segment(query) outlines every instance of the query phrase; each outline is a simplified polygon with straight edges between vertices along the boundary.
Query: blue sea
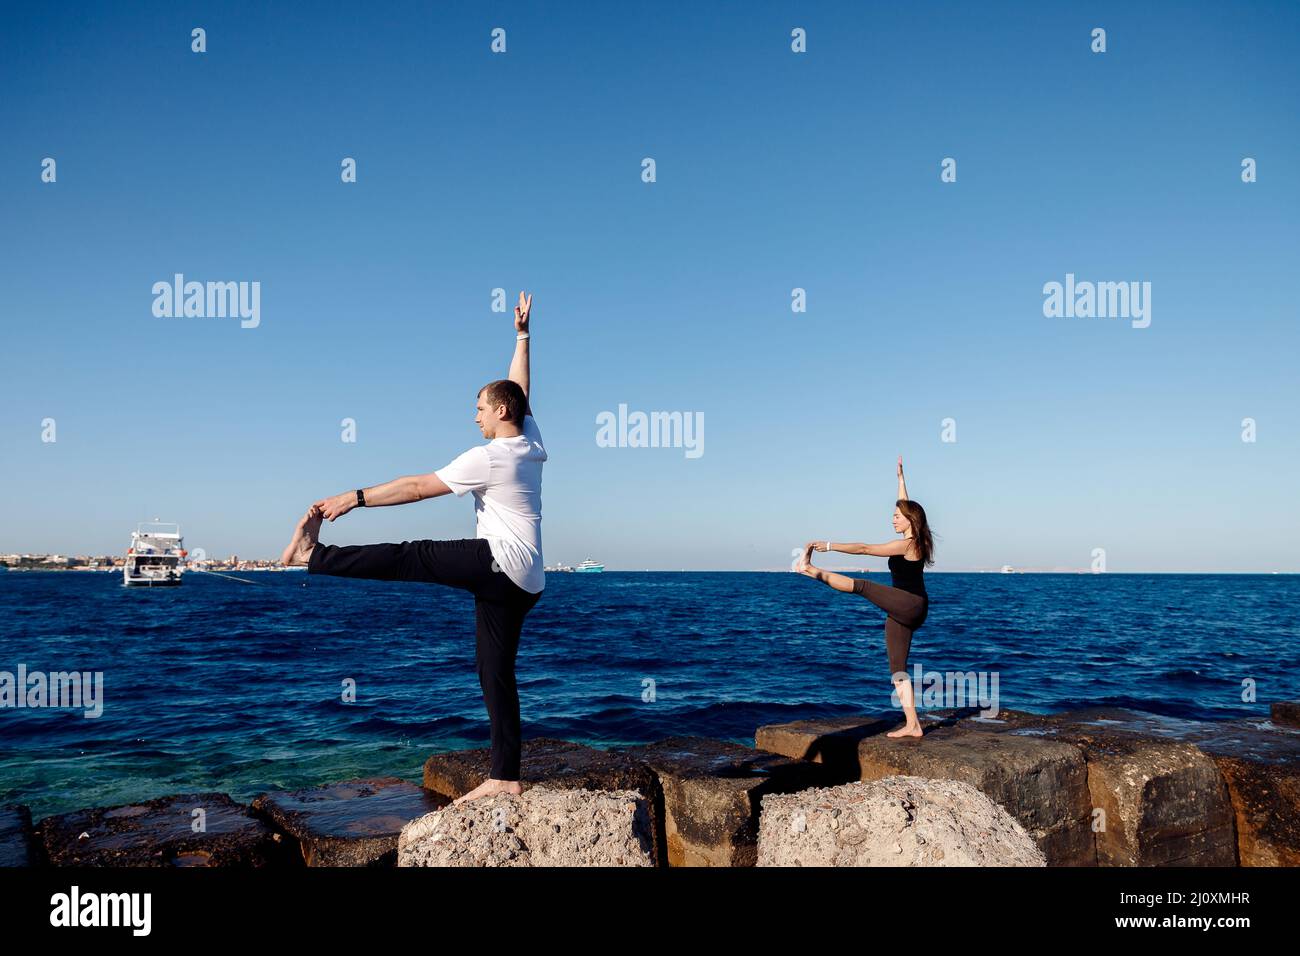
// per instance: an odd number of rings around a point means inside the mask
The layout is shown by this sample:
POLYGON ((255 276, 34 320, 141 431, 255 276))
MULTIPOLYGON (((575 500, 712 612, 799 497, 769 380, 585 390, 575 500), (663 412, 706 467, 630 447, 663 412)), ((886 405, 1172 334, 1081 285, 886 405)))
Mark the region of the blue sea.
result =
MULTIPOLYGON (((0 670, 103 672, 103 713, 93 719, 69 708, 0 708, 0 803, 27 803, 35 817, 189 791, 224 791, 243 801, 269 789, 311 786, 356 776, 394 775, 419 782, 424 758, 436 751, 487 746, 487 720, 475 673, 472 597, 437 585, 332 578, 297 572, 246 573, 225 577, 190 572, 179 589, 125 589, 116 573, 0 572, 0 670), (355 682, 356 702, 343 700, 344 682, 355 682)), ((518 662, 524 737, 556 737, 603 746, 654 741, 672 735, 706 735, 752 745, 755 728, 769 722, 893 711, 881 612, 868 602, 793 573, 611 572, 589 575, 548 573, 545 593, 526 621, 518 662)), ((1126 706, 1184 718, 1267 717, 1269 701, 1300 698, 1300 575, 1107 575, 929 574, 930 617, 914 638, 909 669, 998 672, 999 707, 1044 712, 1093 705, 1126 706), (1254 686, 1259 702, 1242 701, 1247 686, 1254 686)))

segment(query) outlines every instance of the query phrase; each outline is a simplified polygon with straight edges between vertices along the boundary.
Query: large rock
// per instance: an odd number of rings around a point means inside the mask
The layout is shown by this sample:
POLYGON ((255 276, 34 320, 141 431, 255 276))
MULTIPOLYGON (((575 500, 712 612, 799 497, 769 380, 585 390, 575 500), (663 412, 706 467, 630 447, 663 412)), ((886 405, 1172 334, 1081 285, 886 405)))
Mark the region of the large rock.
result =
POLYGON ((801 721, 758 728, 755 744, 763 750, 826 763, 842 779, 871 780, 898 774, 958 780, 972 784, 1013 814, 1036 839, 1052 865, 1093 865, 1096 860, 1094 839, 1089 825, 1090 799, 1082 753, 1059 743, 1046 746, 1031 741, 994 737, 996 733, 1039 720, 1038 715, 1002 709, 995 718, 982 717, 977 707, 922 713, 923 738, 890 738, 885 732, 899 726, 899 718, 863 716, 801 721), (953 739, 971 732, 987 731, 964 747, 953 739))
POLYGON ((1098 862, 1103 865, 1229 865, 1284 858, 1297 847, 1297 824, 1300 820, 1294 801, 1271 789, 1271 779, 1300 771, 1300 735, 1266 730, 1258 720, 1199 721, 1122 708, 1096 707, 1045 715, 1019 722, 1009 733, 1071 742, 1082 749, 1089 766, 1089 784, 1095 807, 1105 814, 1098 818, 1098 862))
POLYGON ((803 761, 705 737, 674 737, 644 746, 626 748, 620 751, 650 766, 657 773, 663 796, 663 815, 667 862, 672 866, 754 866, 756 859, 760 798, 769 793, 785 793, 839 782, 825 765, 803 761))
POLYGON ((1300 866, 1300 763, 1273 765, 1250 759, 1213 754, 1212 758, 1225 780, 1232 806, 1236 828, 1238 859, 1241 866, 1300 866))
POLYGON ((1062 742, 954 727, 939 727, 920 737, 891 738, 879 735, 863 739, 859 744, 859 762, 863 781, 903 775, 959 781, 973 786, 1016 818, 1036 842, 1051 865, 1092 866, 1096 861, 1095 841, 1091 826, 1091 801, 1087 767, 1079 748, 1062 742))
MULTIPOLYGON (((655 775, 648 767, 622 753, 598 749, 565 740, 539 738, 523 742, 521 754, 521 783, 525 791, 533 786, 544 785, 557 789, 634 789, 645 793, 655 785, 655 775)), ((490 767, 490 752, 487 748, 434 754, 426 760, 423 770, 423 784, 425 788, 453 798, 459 797, 472 790, 488 778, 490 767)))
POLYGON ((758 866, 1046 866, 1046 860, 1033 839, 1012 816, 973 787, 959 781, 908 776, 898 776, 785 795, 767 795, 762 800, 758 852, 758 866))
POLYGON ((1267 781, 1278 768, 1300 769, 1300 735, 1261 731, 1258 721, 1200 721, 1120 708, 1097 707, 1044 715, 1022 722, 1007 733, 1064 741, 1080 747, 1088 764, 1090 793, 1096 810, 1098 863, 1102 865, 1181 866, 1222 866, 1285 855, 1287 840, 1294 849, 1298 819, 1294 805, 1286 812, 1287 800, 1269 792, 1267 781), (1276 827, 1263 815, 1277 809, 1291 822, 1276 827), (1232 773, 1238 787, 1235 795, 1223 768, 1232 773), (1238 849, 1239 829, 1245 833, 1243 849, 1238 849))
POLYGON ((1248 718, 1219 721, 1177 721, 1148 714, 1111 715, 1111 729, 1140 725, 1147 733, 1159 734, 1192 743, 1214 761, 1226 784, 1235 822, 1238 862, 1244 866, 1300 865, 1300 730, 1279 722, 1276 709, 1271 722, 1248 718))
POLYGON ((211 866, 258 867, 289 862, 295 858, 283 836, 252 816, 248 809, 221 792, 168 796, 140 803, 78 811, 45 818, 35 827, 51 863, 57 866, 211 866), (194 832, 196 820, 204 819, 202 832, 194 832))
POLYGON ((757 749, 796 759, 820 763, 826 766, 840 783, 862 779, 858 756, 858 745, 863 739, 880 734, 899 726, 899 720, 869 716, 851 716, 835 718, 814 719, 760 726, 755 732, 755 745, 757 749))
MULTIPOLYGON (((1206 722, 1120 708, 1094 707, 1048 715, 1022 715, 1006 724, 1009 733, 1070 741, 1082 747, 1091 769, 1097 763, 1099 786, 1115 777, 1105 763, 1146 743, 1179 742, 1192 745, 1214 763, 1227 789, 1236 839, 1235 860, 1242 865, 1300 865, 1300 733, 1280 721, 1276 703, 1269 722, 1255 717, 1206 722)), ((1120 821, 1132 836, 1102 843, 1102 863, 1118 863, 1134 855, 1151 860, 1167 859, 1179 866, 1231 862, 1222 844, 1226 834, 1221 808, 1222 790, 1211 783, 1190 794, 1198 779, 1205 782, 1204 762, 1192 755, 1184 780, 1189 792, 1173 798, 1183 803, 1183 819, 1172 823, 1149 816, 1145 822, 1120 821)), ((1098 805, 1109 805, 1122 801, 1118 793, 1098 805)), ((1170 799, 1157 785, 1158 799, 1170 799)), ((1123 797, 1132 807, 1136 798, 1131 794, 1123 797)), ((972 726, 969 720, 959 719, 957 726, 972 726)), ((1150 759, 1158 762, 1158 751, 1150 759)))
MULTIPOLYGON (((650 805, 654 833, 656 863, 660 862, 659 849, 664 843, 658 831, 663 799, 657 776, 650 767, 626 754, 598 749, 564 740, 539 738, 523 742, 521 757, 521 786, 526 793, 533 786, 543 785, 552 789, 631 790, 644 794, 650 805)), ((491 752, 485 748, 436 754, 426 760, 423 772, 423 784, 425 788, 453 798, 465 795, 489 777, 491 752)))
POLYGON ((498 794, 448 806, 409 823, 402 829, 398 842, 398 866, 537 866, 560 867, 585 866, 654 866, 653 837, 647 800, 636 791, 599 791, 532 786, 521 795, 498 794))
POLYGON ((1139 740, 1130 743, 1113 739, 1102 743, 1094 739, 1080 741, 1087 755, 1089 787, 1094 806, 1104 812, 1096 835, 1098 865, 1127 866, 1231 866, 1237 863, 1233 817, 1228 789, 1215 763, 1194 745, 1182 742, 1139 740))
POLYGON ((396 777, 388 777, 345 781, 297 791, 265 793, 256 798, 252 805, 253 811, 296 840, 306 866, 390 866, 396 864, 397 842, 400 831, 409 822, 447 805, 450 799, 396 777))
POLYGON ((1272 702, 1270 710, 1271 722, 1280 726, 1295 728, 1300 728, 1300 701, 1284 701, 1282 702, 1272 702))
POLYGON ((34 835, 29 808, 23 805, 0 805, 0 867, 27 867, 39 865, 42 861, 38 842, 34 835))

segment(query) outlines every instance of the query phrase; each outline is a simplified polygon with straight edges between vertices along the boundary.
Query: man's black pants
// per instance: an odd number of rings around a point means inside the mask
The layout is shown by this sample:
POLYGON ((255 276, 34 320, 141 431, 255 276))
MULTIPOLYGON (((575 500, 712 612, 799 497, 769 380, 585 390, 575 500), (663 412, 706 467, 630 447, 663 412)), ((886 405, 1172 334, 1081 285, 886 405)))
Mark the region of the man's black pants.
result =
POLYGON ((515 673, 515 661, 524 618, 541 596, 518 587, 504 571, 495 570, 489 542, 482 538, 450 540, 420 540, 377 544, 342 546, 315 544, 309 560, 308 572, 360 578, 438 583, 467 590, 475 595, 477 670, 491 726, 491 778, 510 781, 519 780, 521 743, 519 702, 515 673))

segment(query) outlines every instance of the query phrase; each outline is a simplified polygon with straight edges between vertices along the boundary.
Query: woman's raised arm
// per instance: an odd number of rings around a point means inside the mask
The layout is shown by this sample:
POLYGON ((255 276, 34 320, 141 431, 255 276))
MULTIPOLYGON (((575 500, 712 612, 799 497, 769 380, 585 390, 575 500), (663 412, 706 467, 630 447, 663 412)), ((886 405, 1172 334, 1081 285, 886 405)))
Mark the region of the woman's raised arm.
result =
POLYGON ((880 556, 888 556, 896 554, 905 554, 907 542, 904 538, 898 540, 877 544, 849 542, 815 541, 809 542, 805 547, 805 552, 813 550, 821 552, 832 551, 849 554, 880 556))

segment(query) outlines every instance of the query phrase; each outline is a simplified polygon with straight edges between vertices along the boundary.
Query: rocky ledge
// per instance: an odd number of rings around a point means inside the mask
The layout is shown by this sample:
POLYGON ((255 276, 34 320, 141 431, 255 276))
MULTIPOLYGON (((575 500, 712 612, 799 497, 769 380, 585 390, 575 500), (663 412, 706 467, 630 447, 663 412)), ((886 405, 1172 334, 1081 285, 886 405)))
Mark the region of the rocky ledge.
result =
POLYGON ((26 806, 0 806, 0 865, 9 866, 791 866, 891 865, 1300 866, 1300 702, 1275 703, 1269 720, 1185 721, 1133 710, 1095 708, 1048 715, 1004 711, 989 719, 972 710, 927 712, 923 738, 889 738, 896 715, 800 721, 757 728, 754 748, 702 737, 677 737, 642 746, 602 750, 562 740, 526 740, 523 753, 524 793, 449 805, 487 776, 486 749, 431 755, 424 765, 423 787, 394 777, 344 781, 306 790, 264 792, 246 806, 221 793, 194 793, 47 817, 34 824, 26 806))

